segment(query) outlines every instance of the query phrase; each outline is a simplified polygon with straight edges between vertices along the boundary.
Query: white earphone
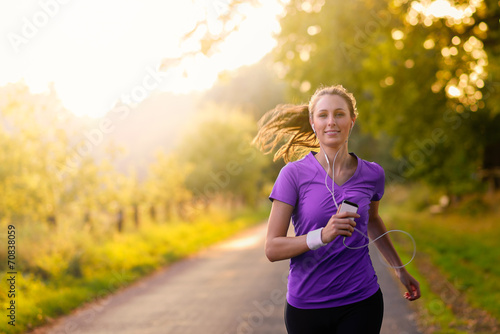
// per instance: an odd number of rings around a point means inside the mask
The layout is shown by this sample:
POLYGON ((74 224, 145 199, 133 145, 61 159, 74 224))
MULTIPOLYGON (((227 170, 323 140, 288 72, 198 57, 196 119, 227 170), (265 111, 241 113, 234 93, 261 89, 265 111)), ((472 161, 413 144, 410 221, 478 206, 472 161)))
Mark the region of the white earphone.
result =
MULTIPOLYGON (((357 228, 353 229, 358 232, 368 240, 368 243, 364 244, 360 246, 351 247, 346 245, 346 236, 343 237, 343 245, 348 249, 355 250, 367 247, 377 241, 384 236, 392 232, 400 232, 405 234, 409 236, 413 244, 413 254, 410 260, 405 264, 401 266, 393 266, 382 261, 383 264, 389 267, 394 269, 403 268, 413 261, 415 257, 416 253, 416 244, 414 239, 411 234, 405 231, 399 230, 391 230, 387 231, 376 238, 370 241, 370 237, 357 228)), ((332 185, 331 190, 328 185, 327 180, 329 174, 330 168, 330 161, 325 151, 324 153, 327 164, 327 170, 325 176, 325 186, 331 194, 333 201, 338 211, 339 207, 335 197, 335 162, 338 155, 340 151, 340 148, 335 155, 333 160, 332 167, 332 185)), ((352 131, 354 125, 354 121, 352 121, 351 128, 349 132, 348 139, 352 131)), ((313 130, 315 134, 314 124, 311 124, 313 130)))

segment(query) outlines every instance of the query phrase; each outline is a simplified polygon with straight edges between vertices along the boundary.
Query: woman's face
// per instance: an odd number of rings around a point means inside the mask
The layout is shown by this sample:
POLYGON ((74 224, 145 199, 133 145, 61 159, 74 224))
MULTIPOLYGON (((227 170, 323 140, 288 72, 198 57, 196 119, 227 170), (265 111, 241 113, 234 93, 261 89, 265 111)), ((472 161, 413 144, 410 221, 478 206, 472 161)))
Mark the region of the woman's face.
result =
POLYGON ((314 126, 318 140, 323 145, 331 147, 338 147, 347 141, 354 120, 351 116, 347 102, 341 97, 337 95, 331 95, 327 94, 320 97, 313 111, 313 116, 311 122, 314 126))

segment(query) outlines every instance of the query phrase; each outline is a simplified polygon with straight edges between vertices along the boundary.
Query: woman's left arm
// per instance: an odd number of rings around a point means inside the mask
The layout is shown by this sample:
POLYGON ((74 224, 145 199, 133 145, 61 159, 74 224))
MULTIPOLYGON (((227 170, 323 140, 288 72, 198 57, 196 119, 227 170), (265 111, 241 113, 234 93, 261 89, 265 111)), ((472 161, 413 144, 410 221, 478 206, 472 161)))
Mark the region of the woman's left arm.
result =
MULTIPOLYGON (((369 210, 368 233, 369 237, 373 240, 388 231, 378 211, 379 205, 379 201, 372 201, 369 210)), ((411 301, 418 299, 421 295, 420 289, 418 281, 409 274, 405 267, 395 269, 396 274, 402 283, 406 288, 408 292, 405 293, 404 297, 411 301)), ((378 249, 392 267, 401 267, 403 264, 390 239, 388 233, 375 243, 378 249)))

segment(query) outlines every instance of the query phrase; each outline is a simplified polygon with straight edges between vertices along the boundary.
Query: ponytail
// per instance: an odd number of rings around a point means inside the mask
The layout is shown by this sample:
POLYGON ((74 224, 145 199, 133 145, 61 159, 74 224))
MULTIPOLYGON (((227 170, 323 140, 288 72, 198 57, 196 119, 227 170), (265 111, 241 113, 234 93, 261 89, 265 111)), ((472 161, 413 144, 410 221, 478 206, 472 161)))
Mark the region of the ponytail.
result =
POLYGON ((282 157, 286 164, 293 159, 298 158, 305 154, 308 150, 319 148, 319 142, 309 122, 317 103, 321 96, 326 95, 338 95, 346 101, 352 119, 356 119, 358 115, 356 107, 356 101, 352 93, 350 93, 341 85, 335 85, 336 86, 319 87, 311 98, 309 104, 297 105, 279 105, 274 109, 266 113, 259 122, 259 130, 252 143, 256 145, 260 150, 267 154, 271 153, 278 145, 282 145, 274 155, 274 162, 282 157))
POLYGON ((282 145, 274 155, 274 162, 282 157, 286 164, 293 159, 301 156, 306 150, 311 149, 319 148, 319 143, 309 123, 309 109, 307 104, 299 105, 291 105, 279 105, 274 109, 266 113, 259 122, 259 130, 253 141, 261 151, 268 155, 272 151, 280 144, 282 145))

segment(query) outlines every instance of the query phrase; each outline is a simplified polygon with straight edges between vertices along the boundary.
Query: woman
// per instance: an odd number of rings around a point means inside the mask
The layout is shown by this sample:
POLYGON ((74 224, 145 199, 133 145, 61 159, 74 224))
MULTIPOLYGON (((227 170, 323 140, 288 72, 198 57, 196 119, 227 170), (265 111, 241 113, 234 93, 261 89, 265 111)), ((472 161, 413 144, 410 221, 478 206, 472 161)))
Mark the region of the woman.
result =
MULTIPOLYGON (((348 139, 357 117, 356 103, 353 95, 340 85, 318 89, 312 97, 308 105, 281 105, 264 116, 261 122, 261 127, 254 141, 264 150, 268 152, 287 139, 275 155, 275 159, 284 158, 285 162, 307 149, 320 147, 319 152, 312 151, 300 160, 288 163, 281 171, 270 195, 272 207, 269 219, 266 243, 266 255, 270 261, 290 259, 287 299, 285 310, 285 324, 290 334, 339 333, 379 333, 383 315, 383 299, 369 255, 367 235, 373 240, 388 231, 378 212, 379 203, 384 191, 384 171, 378 164, 360 159, 354 153, 348 153, 348 139), (359 205, 357 213, 349 212, 339 213, 339 207, 344 199, 359 205), (292 237, 286 235, 292 219, 296 236, 292 237)), ((407 290, 404 297, 411 301, 420 298, 419 284, 405 269, 389 238, 386 234, 376 242, 377 247, 392 267, 407 290)))

